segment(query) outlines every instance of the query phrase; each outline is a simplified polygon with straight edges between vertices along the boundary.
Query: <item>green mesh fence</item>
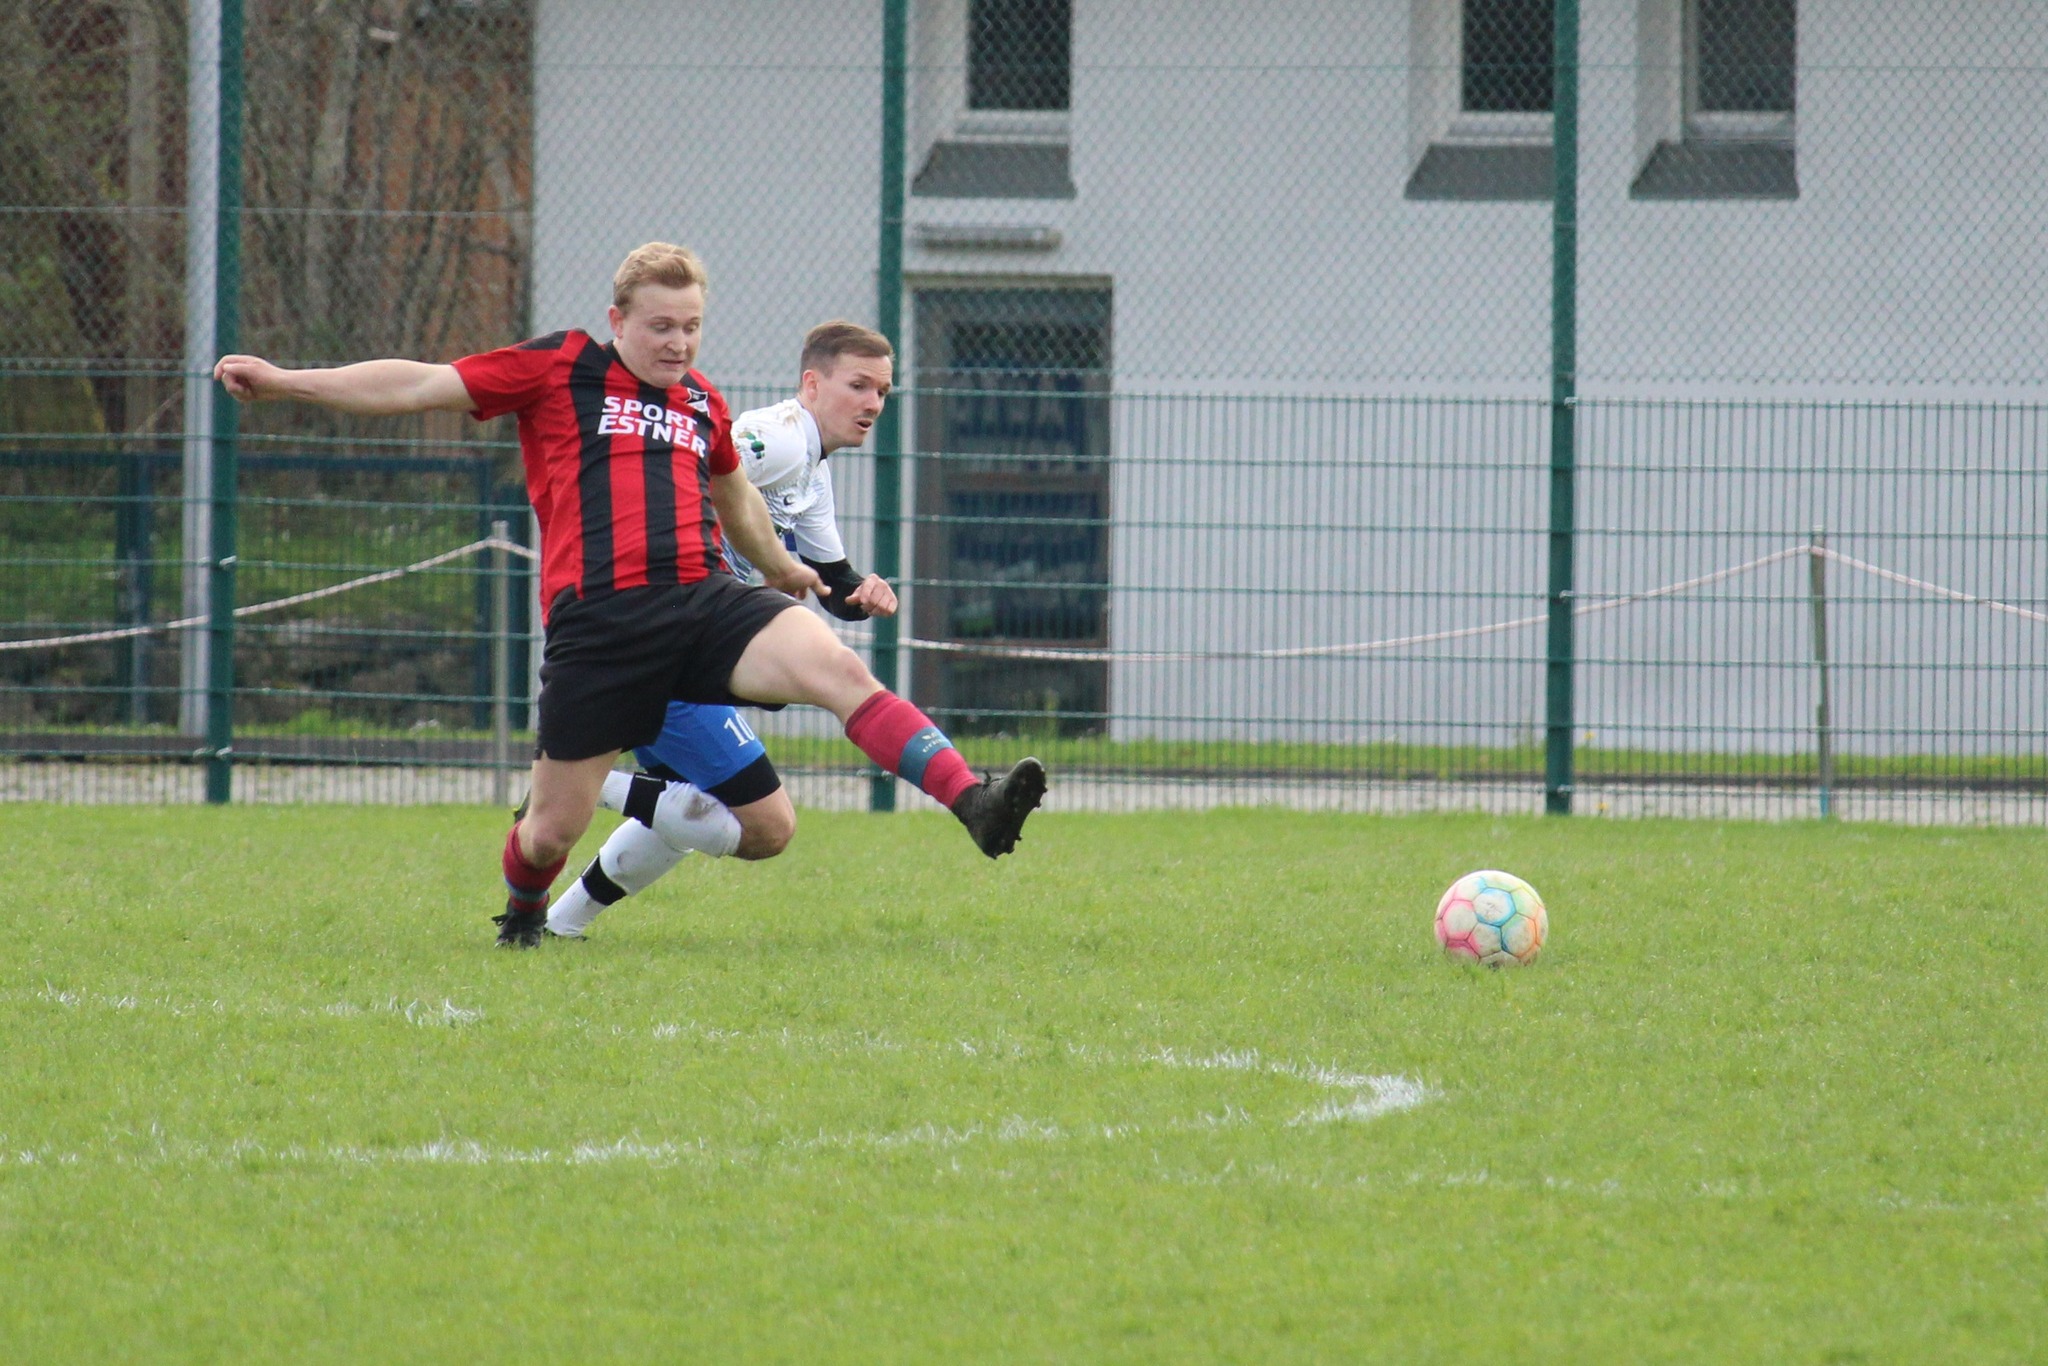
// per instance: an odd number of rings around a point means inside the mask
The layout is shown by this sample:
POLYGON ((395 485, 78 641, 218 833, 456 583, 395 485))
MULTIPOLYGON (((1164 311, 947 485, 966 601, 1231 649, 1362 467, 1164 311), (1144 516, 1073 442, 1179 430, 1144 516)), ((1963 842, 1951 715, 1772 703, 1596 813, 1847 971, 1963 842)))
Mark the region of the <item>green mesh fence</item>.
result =
MULTIPOLYGON (((896 335, 898 388, 873 448, 832 456, 851 559, 897 582, 902 616, 841 633, 984 763, 1040 752, 1066 810, 1219 803, 2040 822, 2048 812, 2048 278, 2039 246, 2048 106, 2048 14, 1928 0, 1327 0, 1239 9, 1001 0, 661 7, 561 2, 28 4, 0 39, 0 669, 0 798, 503 801, 531 750, 533 539, 510 421, 364 420, 269 404, 221 416, 204 367, 227 346, 305 365, 392 355, 442 361, 569 325, 604 334, 611 270, 642 240, 686 241, 713 273, 703 368, 741 409, 792 393, 803 331, 831 316, 881 323, 896 335), (215 587, 242 613, 219 630, 215 587)), ((793 709, 759 725, 799 802, 854 806, 923 800, 876 782, 827 716, 793 709)))

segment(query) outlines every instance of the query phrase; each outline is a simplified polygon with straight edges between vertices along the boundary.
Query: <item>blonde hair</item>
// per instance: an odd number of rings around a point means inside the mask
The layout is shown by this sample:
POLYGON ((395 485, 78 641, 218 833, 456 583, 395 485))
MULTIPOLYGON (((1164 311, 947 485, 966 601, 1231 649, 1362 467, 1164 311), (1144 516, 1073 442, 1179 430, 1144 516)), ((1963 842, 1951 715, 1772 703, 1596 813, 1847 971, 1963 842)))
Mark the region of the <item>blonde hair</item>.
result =
POLYGON ((629 308, 634 291, 642 285, 655 284, 678 289, 695 285, 701 287, 707 285, 707 276, 701 260, 689 248, 659 241, 642 244, 627 255, 614 276, 614 305, 623 311, 629 308))
POLYGON ((877 331, 847 320, 833 320, 817 325, 807 334, 801 355, 800 370, 826 373, 844 355, 854 355, 876 359, 893 359, 893 349, 887 337, 877 331))

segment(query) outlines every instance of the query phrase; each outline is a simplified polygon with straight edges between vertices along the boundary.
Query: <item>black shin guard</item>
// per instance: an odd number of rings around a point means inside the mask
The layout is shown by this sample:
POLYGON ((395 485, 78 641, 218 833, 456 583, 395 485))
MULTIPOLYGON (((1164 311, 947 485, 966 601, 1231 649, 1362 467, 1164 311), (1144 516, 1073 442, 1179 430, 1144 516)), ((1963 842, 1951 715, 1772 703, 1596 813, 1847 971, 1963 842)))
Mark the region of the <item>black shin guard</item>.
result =
POLYGON ((600 859, 594 859, 579 879, 584 889, 598 905, 609 907, 630 894, 612 879, 602 868, 600 859))
POLYGON ((623 815, 651 828, 655 816, 656 804, 667 785, 663 780, 644 774, 634 774, 631 779, 627 796, 623 804, 623 815))

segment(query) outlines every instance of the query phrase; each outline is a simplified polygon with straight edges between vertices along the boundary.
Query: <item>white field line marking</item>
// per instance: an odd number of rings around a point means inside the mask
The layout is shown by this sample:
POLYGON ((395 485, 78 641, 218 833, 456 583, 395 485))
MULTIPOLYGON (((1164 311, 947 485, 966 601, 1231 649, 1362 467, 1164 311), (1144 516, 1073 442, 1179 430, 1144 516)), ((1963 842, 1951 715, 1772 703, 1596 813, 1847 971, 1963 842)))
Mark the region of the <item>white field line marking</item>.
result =
MULTIPOLYGON (((636 1165, 654 1169, 682 1166, 738 1166, 786 1153, 854 1148, 873 1150, 922 1146, 942 1150, 976 1142, 1051 1142, 1072 1136, 1042 1123, 1014 1117, 991 1129, 924 1126, 895 1135, 850 1135, 786 1141, 770 1149, 743 1147, 720 1150, 702 1140, 647 1142, 635 1138, 579 1143, 559 1149, 495 1146, 464 1138, 445 1138, 391 1148, 289 1144, 274 1147, 249 1139, 216 1146, 171 1139, 152 1131, 147 1144, 125 1152, 103 1143, 84 1150, 13 1146, 0 1133, 0 1168, 100 1169, 108 1166, 143 1170, 165 1166, 233 1167, 252 1161, 293 1165, 474 1167, 636 1165)), ((1435 1189, 1447 1191, 1483 1187, 1504 1199, 1550 1192, 1615 1201, 1746 1203, 1780 1200, 1781 1193, 1752 1179, 1629 1185, 1613 1178, 1581 1181, 1559 1176, 1501 1176, 1484 1169, 1467 1172, 1368 1172, 1346 1179, 1294 1171, 1269 1163, 1242 1166, 1233 1158, 1220 1168, 1207 1170, 1153 1165, 1149 1177, 1189 1186, 1268 1184, 1327 1190, 1435 1189)), ((1940 1215, 2031 1223, 2048 1207, 2048 1194, 2000 1203, 1957 1201, 1884 1190, 1854 1195, 1842 1204, 1883 1214, 1940 1215)), ((1177 1130, 1211 1129, 1246 1121, 1239 1111, 1161 1127, 1177 1130)))
POLYGON ((1374 1119, 1382 1115, 1415 1108, 1427 1099, 1429 1093, 1419 1081, 1401 1076, 1377 1076, 1366 1078, 1372 1094, 1356 1094, 1347 1102, 1327 1102, 1288 1121, 1291 1126, 1374 1119))
POLYGON ((257 1003, 231 1006, 219 999, 182 1001, 163 996, 141 997, 62 989, 46 981, 42 987, 28 993, 4 993, 0 995, 26 995, 31 999, 66 1008, 154 1012, 180 1019, 204 1014, 348 1018, 383 1015, 398 1016, 417 1026, 456 1026, 474 1024, 485 1018, 483 1010, 461 1006, 447 998, 437 1001, 391 997, 365 1004, 343 1001, 320 1007, 281 1006, 257 1003))
MULTIPOLYGON (((1129 1061, 1178 1069, 1260 1072, 1347 1094, 1342 1099, 1330 1098, 1287 1121, 1288 1126, 1364 1121, 1415 1108, 1433 1098, 1434 1093, 1418 1079, 1393 1074, 1365 1075, 1320 1065, 1268 1059, 1255 1050, 1224 1050, 1203 1054, 1161 1047, 1134 1055, 1129 1061)), ((791 1033, 787 1028, 767 1034, 710 1028, 691 1022, 655 1025, 651 1034, 660 1040, 687 1037, 709 1043, 724 1044, 758 1040, 801 1049, 846 1052, 846 1042, 791 1033)), ((966 1057, 1024 1058, 1028 1051, 1017 1041, 999 1037, 993 1041, 955 1040, 950 1050, 966 1057)), ((853 1037, 852 1047, 862 1052, 904 1052, 903 1045, 864 1030, 853 1037)), ((939 1146, 951 1146, 983 1133, 978 1127, 942 1131, 928 1125, 912 1132, 931 1132, 939 1146)), ((903 1146, 888 1135, 842 1135, 833 1140, 838 1146, 903 1146)), ((1066 1052, 1075 1057, 1111 1065, 1125 1060, 1084 1046, 1069 1045, 1066 1052)), ((1105 1138, 1125 1137, 1144 1132, 1137 1124, 1112 1124, 1098 1131, 1105 1138)), ((1225 1113, 1234 1113, 1251 1122, 1243 1110, 1226 1106, 1225 1113)))
POLYGON ((1260 1072, 1302 1080, 1321 1087, 1350 1093, 1346 1100, 1328 1100, 1289 1119, 1288 1127, 1337 1122, 1370 1120, 1386 1114, 1412 1109, 1428 1101, 1433 1094, 1420 1080, 1396 1074, 1378 1075, 1354 1074, 1327 1067, 1264 1059, 1255 1051, 1235 1052, 1227 1051, 1201 1056, 1183 1054, 1171 1049, 1161 1049, 1140 1058, 1169 1067, 1260 1072))
POLYGON ((582 1142, 562 1150, 493 1147, 467 1139, 443 1139, 396 1149, 376 1149, 347 1146, 333 1146, 314 1155, 354 1165, 407 1164, 473 1166, 516 1165, 599 1165, 622 1162, 664 1167, 708 1155, 702 1143, 644 1142, 634 1139, 620 1139, 602 1143, 582 1142))
MULTIPOLYGON (((269 1147, 241 1140, 216 1151, 201 1144, 170 1144, 158 1136, 154 1160, 228 1164, 253 1158, 286 1162, 419 1163, 473 1166, 634 1161, 665 1165, 686 1157, 741 1162, 760 1153, 759 1145, 714 1145, 704 1138, 648 1144, 632 1139, 579 1143, 566 1150, 502 1148, 456 1137, 392 1149, 269 1147)), ((1163 1047, 1126 1055, 1082 1045, 1066 1045, 1067 1055, 1099 1066, 1139 1065, 1189 1070, 1257 1073, 1286 1078, 1335 1094, 1285 1121, 1286 1127, 1365 1121, 1417 1107, 1436 1095, 1419 1080, 1399 1075, 1368 1075, 1324 1065, 1267 1058, 1256 1050, 1190 1051, 1163 1047)), ((785 1152, 947 1150, 974 1144, 1052 1143, 1070 1140, 1116 1141, 1146 1135, 1202 1132, 1257 1125, 1250 1111, 1226 1100, 1218 1111, 1145 1123, 1119 1122, 1070 1130, 1053 1121, 1014 1114, 999 1121, 955 1125, 927 1122, 897 1131, 862 1130, 786 1137, 771 1146, 785 1152)), ((925 1045, 914 1050, 873 1030, 821 1036, 783 1028, 753 1031, 707 1027, 693 1021, 654 1024, 647 1032, 653 1040, 684 1040, 721 1047, 762 1044, 800 1055, 928 1052, 995 1061, 1026 1061, 1034 1050, 1009 1037, 925 1045)), ((349 1019, 368 1014, 389 1014, 421 1026, 476 1024, 485 1014, 445 999, 438 1003, 392 998, 365 1006, 345 1001, 322 1007, 241 1006, 232 1013, 349 1019)), ((157 1009, 175 1016, 231 1012, 219 999, 198 1003, 62 990, 46 983, 34 998, 68 1008, 157 1009)), ((77 1163, 81 1155, 22 1149, 0 1153, 0 1164, 77 1163)), ((621 1037, 640 1032, 619 1025, 572 1021, 574 1027, 621 1037)))
POLYGON ((783 1140, 782 1147, 798 1151, 841 1150, 853 1149, 883 1151, 924 1146, 942 1150, 963 1146, 976 1140, 1004 1143, 1028 1142, 1051 1143, 1070 1137, 1057 1123, 1012 1115, 994 1125, 971 1124, 960 1128, 926 1123, 907 1130, 882 1133, 857 1131, 845 1134, 820 1133, 808 1138, 783 1140))

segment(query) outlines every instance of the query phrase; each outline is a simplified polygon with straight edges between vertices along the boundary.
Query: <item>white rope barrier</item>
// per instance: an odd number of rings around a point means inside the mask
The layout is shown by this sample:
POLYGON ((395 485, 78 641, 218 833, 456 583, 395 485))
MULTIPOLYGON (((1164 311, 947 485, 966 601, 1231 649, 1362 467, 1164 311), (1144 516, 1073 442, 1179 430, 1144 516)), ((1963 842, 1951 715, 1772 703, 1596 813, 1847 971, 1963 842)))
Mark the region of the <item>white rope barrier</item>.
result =
MULTIPOLYGON (((246 618, 337 595, 374 584, 391 581, 441 565, 482 550, 495 549, 536 560, 536 552, 509 541, 496 538, 484 538, 410 565, 374 573, 319 589, 233 609, 233 617, 246 618)), ((162 623, 72 635, 0 642, 0 651, 109 642, 207 625, 211 620, 211 613, 162 623)))
POLYGON ((2013 615, 2027 620, 2048 623, 2048 613, 2041 612, 1962 592, 1900 574, 1826 548, 1814 547, 1816 553, 1843 565, 1883 579, 1955 601, 1982 606, 1994 611, 2013 615))
MULTIPOLYGON (((1247 651, 1169 651, 1133 652, 1017 646, 904 638, 899 644, 914 651, 1067 662, 1169 663, 1221 659, 1273 661, 1348 657, 1498 634, 1547 623, 1548 612, 1505 621, 1363 642, 1247 651)), ((1819 556, 1887 581, 1964 604, 1980 606, 2031 621, 2048 623, 2048 614, 1963 592, 1895 572, 1828 548, 1808 543, 1785 548, 1739 564, 1653 589, 1577 604, 1573 616, 1584 616, 1683 593, 1800 556, 1819 556)), ((234 609, 237 619, 261 615, 419 573, 486 550, 496 550, 537 561, 536 551, 505 539, 486 537, 409 565, 358 577, 326 587, 234 609)), ((108 642, 207 625, 210 614, 167 622, 72 635, 0 642, 0 652, 108 642)), ((840 628, 840 636, 851 644, 869 644, 870 630, 840 628)))
MULTIPOLYGON (((1239 651, 1205 651, 1116 652, 1104 650, 1059 649, 905 640, 905 647, 935 652, 1000 656, 1006 658, 1091 662, 1147 663, 1188 662, 1209 659, 1278 660, 1343 657, 1496 634, 1546 623, 1550 617, 1543 613, 1502 622, 1371 641, 1318 646, 1239 651)), ((1809 552, 1810 547, 1800 545, 1766 555, 1749 562, 1655 589, 1580 605, 1574 609, 1574 616, 1591 614, 1684 591, 1745 573, 1777 561, 1809 552)))

